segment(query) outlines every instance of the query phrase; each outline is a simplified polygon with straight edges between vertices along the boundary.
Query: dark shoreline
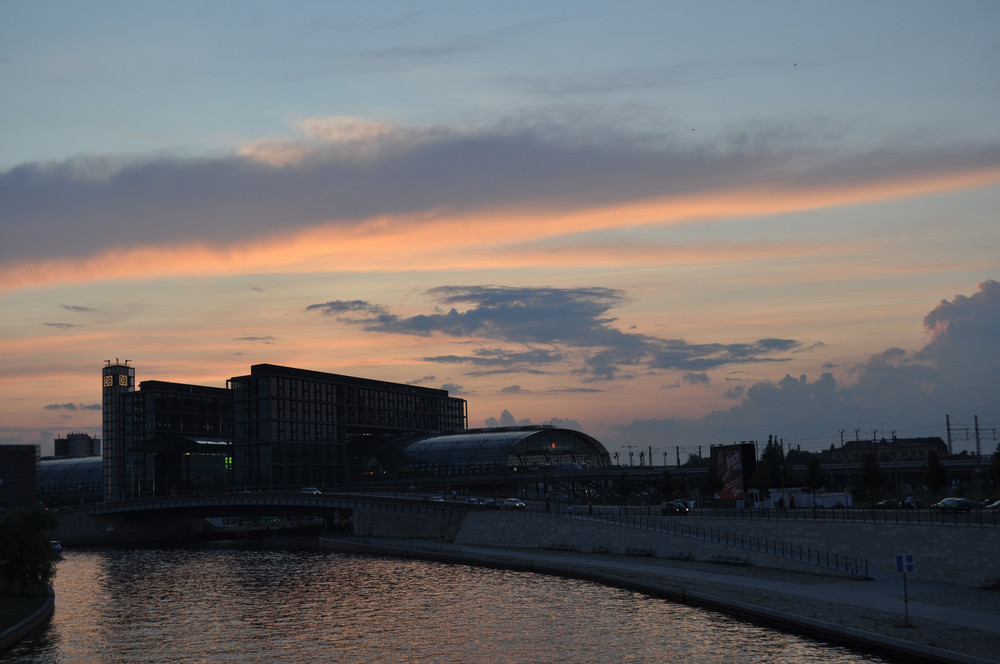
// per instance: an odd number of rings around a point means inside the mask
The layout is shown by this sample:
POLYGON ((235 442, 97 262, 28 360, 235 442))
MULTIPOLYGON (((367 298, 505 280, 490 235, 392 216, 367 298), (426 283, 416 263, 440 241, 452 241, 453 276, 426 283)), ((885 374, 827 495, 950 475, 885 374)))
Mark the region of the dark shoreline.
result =
POLYGON ((0 657, 18 642, 48 625, 54 612, 55 604, 55 595, 53 587, 48 585, 46 597, 41 607, 26 619, 0 633, 0 657))

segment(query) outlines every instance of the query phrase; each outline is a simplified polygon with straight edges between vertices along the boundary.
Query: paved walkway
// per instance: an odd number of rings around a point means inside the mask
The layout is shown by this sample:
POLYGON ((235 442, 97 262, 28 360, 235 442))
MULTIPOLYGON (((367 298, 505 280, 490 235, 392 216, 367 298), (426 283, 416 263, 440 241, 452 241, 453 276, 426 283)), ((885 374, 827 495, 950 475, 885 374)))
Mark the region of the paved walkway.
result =
MULTIPOLYGON (((903 575, 881 575, 865 580, 759 567, 727 566, 701 562, 543 550, 461 545, 434 552, 426 549, 428 542, 413 541, 399 544, 411 556, 510 567, 579 576, 627 586, 714 609, 746 616, 788 629, 800 630, 854 645, 863 650, 883 650, 907 661, 972 663, 1000 662, 1000 592, 906 578, 908 603, 904 601, 903 575)), ((385 548, 385 540, 380 540, 376 548, 385 548)))

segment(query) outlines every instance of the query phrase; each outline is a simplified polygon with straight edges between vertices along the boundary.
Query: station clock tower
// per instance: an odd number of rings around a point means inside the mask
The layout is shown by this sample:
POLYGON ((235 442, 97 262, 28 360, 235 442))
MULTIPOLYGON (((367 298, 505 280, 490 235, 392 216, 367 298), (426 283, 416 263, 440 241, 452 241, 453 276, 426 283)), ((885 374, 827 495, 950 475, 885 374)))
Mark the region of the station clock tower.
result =
POLYGON ((124 396, 135 390, 135 368, 129 365, 129 360, 120 361, 116 358, 113 362, 107 359, 102 371, 103 449, 104 501, 118 500, 123 498, 126 485, 126 449, 124 396))

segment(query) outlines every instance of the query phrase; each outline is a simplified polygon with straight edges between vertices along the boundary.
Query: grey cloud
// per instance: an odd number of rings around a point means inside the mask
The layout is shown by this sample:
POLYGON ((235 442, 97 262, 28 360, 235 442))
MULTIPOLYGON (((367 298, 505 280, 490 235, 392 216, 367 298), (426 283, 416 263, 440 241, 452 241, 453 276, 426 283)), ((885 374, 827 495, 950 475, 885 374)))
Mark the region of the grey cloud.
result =
POLYGON ((410 215, 438 210, 463 211, 501 207, 514 200, 525 206, 577 209, 643 198, 711 192, 781 182, 796 190, 859 184, 874 186, 883 181, 1000 166, 1000 145, 952 146, 947 149, 887 149, 838 157, 783 147, 776 139, 748 148, 737 146, 676 147, 604 131, 565 130, 563 134, 525 129, 485 129, 476 134, 437 127, 420 131, 402 128, 383 137, 365 159, 338 144, 304 146, 309 156, 294 164, 276 168, 241 156, 198 158, 158 155, 129 159, 86 157, 58 163, 26 163, 0 174, 0 261, 87 256, 114 246, 168 246, 181 242, 223 247, 235 241, 258 240, 326 223, 353 225, 383 215, 410 215))
POLYGON ((759 438, 775 431, 786 439, 816 440, 815 448, 839 442, 839 431, 845 428, 852 440, 856 427, 870 436, 873 429, 897 429, 902 437, 907 429, 944 428, 945 415, 952 415, 952 423, 971 423, 977 414, 982 425, 1000 421, 996 396, 1000 373, 1000 346, 997 342, 1000 325, 1000 283, 989 279, 980 284, 975 294, 942 301, 923 319, 932 341, 914 352, 892 346, 850 369, 851 382, 838 383, 832 373, 823 373, 814 382, 803 376, 736 387, 726 393, 727 398, 740 399, 740 404, 697 420, 674 418, 638 420, 621 427, 616 434, 624 441, 643 437, 663 443, 692 442, 724 442, 759 438))
POLYGON ((504 387, 499 391, 502 393, 521 393, 526 391, 519 385, 512 385, 504 387))
POLYGON ((43 325, 60 329, 68 329, 77 327, 81 327, 77 324, 65 323, 45 322, 44 321, 43 325))
POLYGON ((275 337, 268 335, 264 336, 251 336, 234 338, 234 341, 240 342, 261 343, 268 345, 274 345, 275 337))
POLYGON ((353 300, 349 301, 339 300, 323 303, 310 305, 306 307, 306 311, 319 311, 326 315, 335 315, 353 312, 357 312, 373 314, 379 314, 384 313, 384 309, 379 306, 371 304, 363 300, 353 300))
POLYGON ((451 383, 442 384, 440 389, 448 391, 451 396, 458 396, 466 394, 465 390, 461 384, 451 383))
POLYGON ((566 349, 579 351, 585 358, 579 371, 587 382, 627 378, 622 367, 644 367, 648 370, 669 369, 695 374, 726 365, 784 360, 772 355, 802 348, 796 340, 768 338, 746 343, 728 344, 693 344, 680 340, 668 340, 640 334, 623 332, 612 326, 616 319, 608 312, 625 298, 623 291, 598 287, 570 288, 479 286, 441 286, 428 291, 441 305, 451 307, 447 312, 403 317, 390 313, 383 307, 362 300, 329 302, 307 306, 307 311, 317 311, 374 332, 421 335, 441 334, 456 337, 475 337, 527 346, 527 350, 481 347, 469 354, 425 357, 424 361, 501 368, 506 371, 519 367, 528 370, 567 359, 566 349), (537 348, 546 344, 553 349, 537 348))
POLYGON ((62 305, 62 308, 70 311, 83 313, 95 311, 93 308, 84 306, 72 305, 62 305))
POLYGON ((425 357, 424 361, 444 363, 457 363, 470 364, 478 366, 507 366, 528 365, 533 366, 555 362, 562 359, 562 354, 542 349, 531 349, 523 351, 511 351, 494 348, 481 348, 474 351, 474 355, 453 355, 425 357))
MULTIPOLYGON (((493 417, 486 418, 484 425, 488 427, 523 425, 529 426, 533 424, 529 417, 519 421, 515 419, 508 409, 504 409, 499 420, 493 417)), ((541 423, 555 427, 583 431, 583 426, 575 420, 554 417, 547 421, 541 423)))
POLYGON ((685 383, 691 385, 706 385, 710 384, 709 376, 705 373, 689 373, 684 374, 682 378, 685 383))
POLYGON ((82 410, 99 411, 103 408, 102 404, 84 404, 64 403, 62 404, 49 404, 43 407, 45 410, 67 410, 71 411, 82 410))

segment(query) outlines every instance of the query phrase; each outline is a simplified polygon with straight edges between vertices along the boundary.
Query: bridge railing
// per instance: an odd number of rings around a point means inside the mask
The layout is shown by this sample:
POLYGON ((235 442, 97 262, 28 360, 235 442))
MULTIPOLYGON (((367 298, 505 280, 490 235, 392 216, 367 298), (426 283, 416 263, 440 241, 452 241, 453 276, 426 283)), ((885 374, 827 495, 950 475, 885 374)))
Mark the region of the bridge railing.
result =
POLYGON ((515 511, 508 514, 557 518, 575 518, 661 533, 729 546, 752 552, 775 556, 853 575, 868 577, 868 563, 866 559, 841 555, 768 538, 731 532, 676 519, 638 515, 620 511, 577 515, 562 513, 558 514, 534 511, 515 511))

